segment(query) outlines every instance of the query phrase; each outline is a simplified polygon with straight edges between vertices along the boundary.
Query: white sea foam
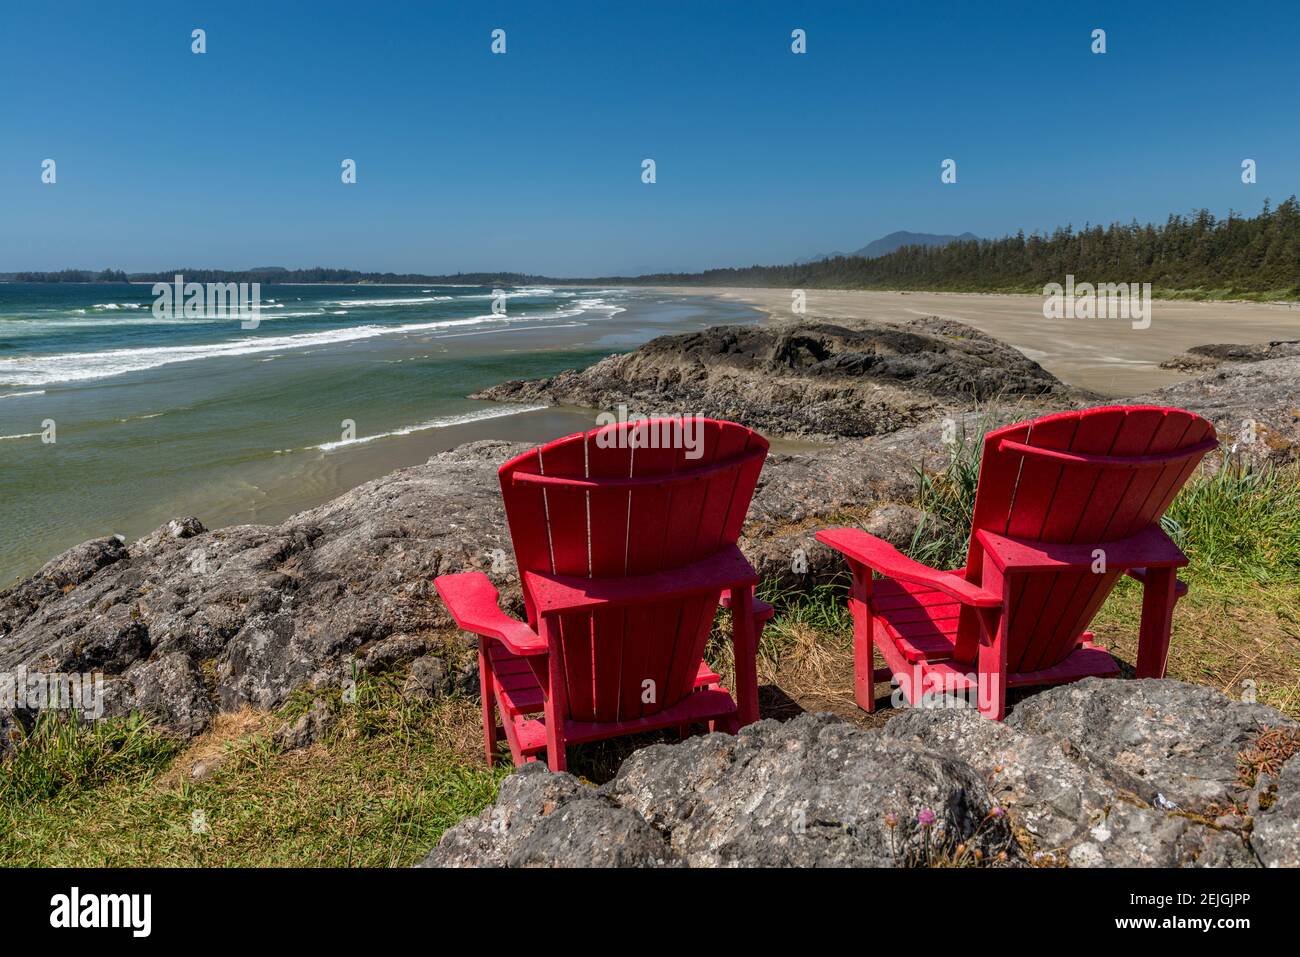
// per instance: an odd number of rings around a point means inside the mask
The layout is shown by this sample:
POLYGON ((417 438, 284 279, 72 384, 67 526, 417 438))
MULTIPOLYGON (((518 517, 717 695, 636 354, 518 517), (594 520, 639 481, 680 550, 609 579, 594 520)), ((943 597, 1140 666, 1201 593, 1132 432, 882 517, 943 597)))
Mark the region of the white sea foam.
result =
MULTIPOLYGON (((532 314, 515 312, 509 315, 486 314, 469 317, 392 325, 366 324, 305 333, 238 338, 220 342, 170 346, 158 346, 34 356, 0 358, 0 383, 12 386, 43 386, 55 383, 93 380, 146 370, 174 363, 332 345, 373 338, 378 336, 461 331, 469 327, 517 328, 518 323, 571 319, 589 312, 604 313, 606 318, 625 311, 623 307, 606 302, 596 295, 566 301, 564 306, 532 314)), ((224 323, 226 319, 193 319, 157 320, 149 316, 111 320, 111 325, 157 324, 224 323)), ((300 317, 348 314, 346 308, 330 312, 320 309, 313 311, 276 313, 262 318, 272 321, 300 317)), ((31 326, 92 326, 93 319, 68 319, 60 321, 36 321, 31 326)), ((339 305, 374 304, 388 302, 410 303, 416 300, 352 300, 335 303, 339 305)), ((550 291, 525 289, 504 294, 509 298, 550 291)), ((454 297, 434 297, 440 301, 454 297)), ((466 298, 492 298, 478 295, 466 298)))
POLYGON ((41 432, 37 432, 33 433, 27 433, 8 435, 0 435, 0 441, 33 437, 41 436, 41 432))
POLYGON ((397 306, 426 304, 444 301, 452 301, 455 297, 450 296, 431 296, 427 297, 369 299, 358 299, 331 301, 326 304, 341 306, 397 306))
POLYGON ((380 336, 428 332, 493 322, 503 322, 503 317, 489 314, 466 318, 389 326, 366 325, 293 335, 250 337, 221 342, 183 346, 168 346, 15 358, 0 358, 0 382, 19 386, 99 379, 153 368, 169 364, 213 358, 241 356, 288 349, 294 349, 364 340, 380 336))
POLYGON ((533 298, 554 295, 554 291, 547 289, 513 289, 515 290, 499 292, 468 294, 456 297, 463 300, 491 300, 501 298, 505 299, 522 298, 533 298))
POLYGON ((32 390, 30 391, 26 391, 6 393, 0 393, 0 399, 27 396, 37 396, 45 394, 45 390, 32 390))
POLYGON ((312 447, 322 451, 330 451, 347 446, 367 443, 384 438, 411 434, 415 432, 449 427, 541 410, 547 408, 544 404, 514 407, 489 409, 433 419, 426 422, 383 433, 346 440, 325 443, 312 447))

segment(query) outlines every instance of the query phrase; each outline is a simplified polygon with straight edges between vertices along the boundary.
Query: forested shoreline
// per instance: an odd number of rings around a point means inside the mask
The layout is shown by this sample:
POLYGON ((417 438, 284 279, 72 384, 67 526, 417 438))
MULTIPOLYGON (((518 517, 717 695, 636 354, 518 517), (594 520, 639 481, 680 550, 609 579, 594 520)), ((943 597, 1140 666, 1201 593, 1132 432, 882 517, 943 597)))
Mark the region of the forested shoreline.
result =
POLYGON ((797 265, 718 269, 692 274, 665 274, 637 277, 644 284, 754 286, 1002 292, 1039 292, 1045 283, 1061 281, 1069 273, 1081 281, 1150 282, 1157 291, 1249 296, 1261 294, 1287 298, 1300 297, 1300 205, 1294 195, 1273 209, 1266 200, 1262 213, 1249 219, 1233 212, 1221 220, 1204 208, 1187 216, 1171 215, 1164 224, 1061 227, 1049 235, 1020 233, 999 239, 959 241, 940 247, 907 246, 879 258, 842 257, 797 265))
POLYGON ((1083 282, 1150 282, 1158 294, 1214 298, 1300 298, 1300 204, 1294 194, 1275 208, 1266 200, 1260 214, 1248 218, 1232 210, 1222 219, 1205 209, 1169 217, 1163 224, 1115 223, 1108 226, 1061 227, 1049 234, 1023 232, 997 239, 963 240, 937 247, 907 246, 877 258, 842 256, 815 262, 713 269, 695 273, 661 273, 637 276, 553 277, 522 273, 397 274, 320 267, 291 270, 275 267, 239 271, 181 268, 151 273, 127 273, 116 269, 12 273, 6 277, 18 282, 171 282, 177 273, 194 282, 328 283, 520 285, 538 283, 612 283, 656 285, 925 290, 985 292, 1034 292, 1071 274, 1083 282))

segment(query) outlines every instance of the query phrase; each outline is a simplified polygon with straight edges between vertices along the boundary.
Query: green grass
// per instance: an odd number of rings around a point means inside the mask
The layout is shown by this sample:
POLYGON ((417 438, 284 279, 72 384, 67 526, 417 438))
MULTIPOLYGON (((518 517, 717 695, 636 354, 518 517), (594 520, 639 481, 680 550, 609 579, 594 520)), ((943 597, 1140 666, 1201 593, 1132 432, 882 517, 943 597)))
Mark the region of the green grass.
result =
POLYGON ((923 521, 918 527, 909 546, 904 550, 911 558, 936 568, 949 569, 964 566, 972 521, 982 453, 983 437, 988 425, 970 434, 963 432, 952 446, 951 456, 945 468, 934 474, 917 467, 918 488, 913 505, 937 519, 933 524, 923 521))
POLYGON ((135 715, 121 721, 80 723, 61 712, 47 711, 41 713, 13 759, 6 763, 0 776, 0 814, 35 803, 71 800, 109 781, 141 783, 169 764, 182 749, 177 741, 156 731, 147 720, 135 715))
MULTIPOLYGON (((1300 466, 1253 470, 1231 460, 1212 475, 1199 474, 1180 493, 1165 516, 1164 527, 1191 559, 1178 576, 1189 584, 1189 594, 1177 604, 1167 675, 1216 687, 1230 696, 1258 700, 1294 717, 1300 717, 1300 466)), ((1131 662, 1136 653, 1142 589, 1134 582, 1124 579, 1093 624, 1100 641, 1131 662)))
POLYGON ((1239 462, 1229 461, 1215 475, 1195 478, 1174 501, 1163 521, 1165 529, 1193 561, 1184 577, 1215 582, 1243 581, 1263 585, 1300 581, 1300 471, 1295 468, 1253 470, 1239 462))
POLYGON ((225 759, 198 784, 188 779, 193 749, 180 756, 179 743, 139 719, 103 721, 78 728, 55 718, 36 728, 18 757, 0 769, 0 862, 20 866, 399 866, 413 863, 434 847, 444 828, 490 804, 508 767, 487 768, 481 758, 476 703, 455 697, 429 706, 403 701, 394 675, 362 678, 354 704, 331 696, 340 721, 326 739, 303 751, 284 753, 272 743, 270 730, 302 707, 298 700, 277 717, 247 713, 226 719, 228 740, 200 741, 225 759))

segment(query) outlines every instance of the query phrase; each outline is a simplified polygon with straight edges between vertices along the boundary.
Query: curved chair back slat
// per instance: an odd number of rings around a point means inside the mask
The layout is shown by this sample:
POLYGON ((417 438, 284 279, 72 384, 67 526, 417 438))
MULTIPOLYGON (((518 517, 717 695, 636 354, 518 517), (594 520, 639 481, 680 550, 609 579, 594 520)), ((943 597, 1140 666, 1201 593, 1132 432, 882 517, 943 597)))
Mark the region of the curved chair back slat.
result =
MULTIPOLYGON (((1062 413, 1002 428, 986 434, 966 570, 968 581, 980 582, 985 557, 974 533, 980 529, 1045 543, 1096 544, 1104 553, 1105 543, 1127 538, 1158 521, 1206 453, 1217 446, 1214 430, 1208 420, 1184 410, 1149 406, 1115 406, 1062 413)), ((1016 575, 1011 583, 1007 665, 1011 672, 1029 672, 1051 667, 1067 658, 1121 573, 1068 571, 1016 575)), ((979 625, 968 610, 961 620, 958 647, 963 656, 972 655, 979 625)))
MULTIPOLYGON (((519 569, 593 578, 633 576, 677 568, 702 559, 737 541, 769 446, 763 436, 735 423, 695 417, 619 423, 563 438, 509 460, 498 473, 519 569)), ((654 714, 690 694, 720 596, 715 594, 643 606, 560 616, 559 623, 570 718, 582 721, 625 720, 654 714)), ((537 625, 534 603, 525 583, 524 597, 530 623, 537 625)))

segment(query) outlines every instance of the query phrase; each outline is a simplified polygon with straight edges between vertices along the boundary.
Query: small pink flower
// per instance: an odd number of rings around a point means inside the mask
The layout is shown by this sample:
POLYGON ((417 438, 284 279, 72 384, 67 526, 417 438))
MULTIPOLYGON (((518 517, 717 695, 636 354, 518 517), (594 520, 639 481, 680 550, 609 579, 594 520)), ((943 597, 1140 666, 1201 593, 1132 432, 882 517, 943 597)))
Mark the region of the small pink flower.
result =
POLYGON ((887 826, 892 829, 896 827, 898 823, 898 819, 896 815, 892 813, 886 813, 884 816, 884 820, 887 826))
POLYGON ((1004 808, 1000 806, 994 806, 991 811, 991 815, 996 818, 1000 818, 1004 816, 1005 812, 1004 808))
POLYGON ((917 819, 922 827, 928 827, 934 824, 936 820, 936 815, 930 808, 924 808, 917 814, 917 819))

